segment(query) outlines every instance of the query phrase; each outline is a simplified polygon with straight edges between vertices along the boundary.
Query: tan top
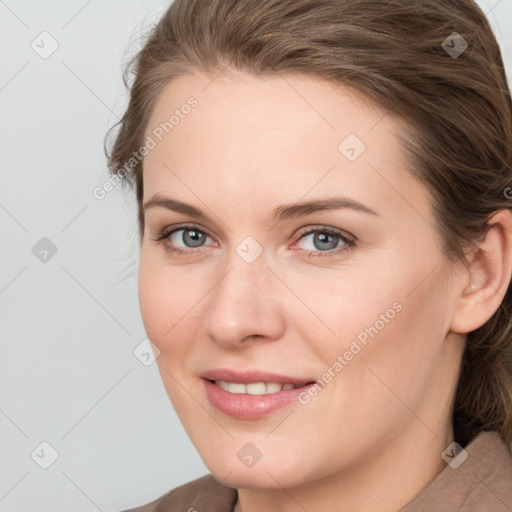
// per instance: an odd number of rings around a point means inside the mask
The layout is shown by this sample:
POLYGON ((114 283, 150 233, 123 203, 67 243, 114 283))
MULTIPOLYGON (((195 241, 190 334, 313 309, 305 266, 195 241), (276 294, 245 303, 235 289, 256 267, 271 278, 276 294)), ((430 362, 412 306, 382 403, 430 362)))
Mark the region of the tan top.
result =
MULTIPOLYGON (((497 432, 486 431, 478 434, 465 448, 468 458, 454 470, 449 464, 407 505, 398 512, 512 512, 512 456, 509 448, 497 432)), ((122 512, 194 512, 194 508, 197 512, 232 512, 237 499, 237 490, 220 484, 210 473, 173 489, 154 501, 143 506, 122 512)))

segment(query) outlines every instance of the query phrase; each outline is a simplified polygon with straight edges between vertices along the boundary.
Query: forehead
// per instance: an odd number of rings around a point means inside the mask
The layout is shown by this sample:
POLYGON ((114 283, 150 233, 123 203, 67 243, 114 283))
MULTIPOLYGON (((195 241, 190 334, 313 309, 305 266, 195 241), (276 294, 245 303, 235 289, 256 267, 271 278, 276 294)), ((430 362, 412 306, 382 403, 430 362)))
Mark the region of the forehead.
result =
POLYGON ((418 187, 406 170, 402 150, 395 134, 401 127, 400 121, 361 95, 344 86, 303 75, 276 75, 265 77, 230 72, 212 76, 199 73, 180 76, 167 85, 157 100, 146 129, 146 136, 154 140, 155 146, 144 159, 144 199, 164 190, 179 187, 180 191, 190 196, 190 189, 200 190, 207 196, 212 186, 226 198, 250 192, 252 198, 263 196, 275 199, 275 203, 299 199, 313 189, 322 194, 334 189, 385 204, 402 187, 418 187))
POLYGON ((215 142, 226 141, 227 137, 250 138, 256 142, 262 138, 279 138, 281 143, 300 135, 307 135, 313 144, 316 140, 335 141, 352 132, 373 146, 379 140, 389 143, 393 137, 391 131, 398 128, 399 121, 365 97, 344 85, 331 83, 311 76, 283 74, 260 77, 239 72, 225 71, 215 76, 210 76, 198 72, 193 75, 183 75, 176 78, 165 87, 155 103, 151 117, 146 128, 146 135, 151 134, 167 123, 167 127, 162 136, 179 140, 189 137, 198 130, 215 142), (387 133, 387 140, 383 141, 382 136, 387 133), (192 100, 195 107, 188 107, 192 100))

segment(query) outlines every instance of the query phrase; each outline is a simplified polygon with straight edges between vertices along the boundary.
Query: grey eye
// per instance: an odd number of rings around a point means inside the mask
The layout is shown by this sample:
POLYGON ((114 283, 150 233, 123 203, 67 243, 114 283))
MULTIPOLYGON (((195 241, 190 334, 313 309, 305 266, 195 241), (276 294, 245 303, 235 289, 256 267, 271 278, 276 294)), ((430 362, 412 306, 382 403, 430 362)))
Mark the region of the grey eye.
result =
POLYGON ((333 249, 339 246, 339 242, 343 240, 340 234, 332 234, 326 233, 320 230, 318 230, 305 235, 300 239, 303 240, 310 239, 310 246, 312 242, 313 247, 305 247, 305 250, 318 250, 322 251, 329 250, 333 249))
POLYGON ((181 242, 187 247, 199 247, 204 244, 205 240, 209 236, 199 230, 195 229, 186 228, 182 228, 173 232, 169 238, 177 237, 173 241, 175 244, 178 240, 181 242), (177 236, 179 232, 183 232, 181 236, 177 236))

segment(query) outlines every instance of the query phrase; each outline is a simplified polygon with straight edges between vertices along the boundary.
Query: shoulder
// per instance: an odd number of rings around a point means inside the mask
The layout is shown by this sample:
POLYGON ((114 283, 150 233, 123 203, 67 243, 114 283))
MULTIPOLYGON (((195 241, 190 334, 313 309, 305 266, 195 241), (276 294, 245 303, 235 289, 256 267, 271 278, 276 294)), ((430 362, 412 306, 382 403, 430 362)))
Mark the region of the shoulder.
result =
POLYGON ((123 512, 196 512, 200 510, 204 510, 205 505, 208 505, 208 510, 212 512, 232 512, 235 503, 237 498, 237 493, 236 489, 228 487, 222 484, 210 474, 209 474, 179 486, 171 490, 162 496, 151 502, 136 508, 122 511, 123 512))

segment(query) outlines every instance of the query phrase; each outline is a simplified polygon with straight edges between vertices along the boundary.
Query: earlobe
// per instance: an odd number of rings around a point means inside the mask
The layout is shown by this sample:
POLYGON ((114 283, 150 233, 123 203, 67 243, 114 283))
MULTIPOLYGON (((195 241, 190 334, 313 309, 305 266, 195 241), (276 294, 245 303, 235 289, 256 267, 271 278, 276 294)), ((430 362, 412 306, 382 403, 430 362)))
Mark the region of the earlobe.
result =
POLYGON ((500 210, 491 217, 488 222, 488 228, 483 238, 476 244, 468 264, 468 268, 459 281, 461 292, 454 309, 450 330, 462 334, 470 332, 480 327, 488 321, 499 307, 511 282, 512 266, 512 212, 508 210, 500 210))

